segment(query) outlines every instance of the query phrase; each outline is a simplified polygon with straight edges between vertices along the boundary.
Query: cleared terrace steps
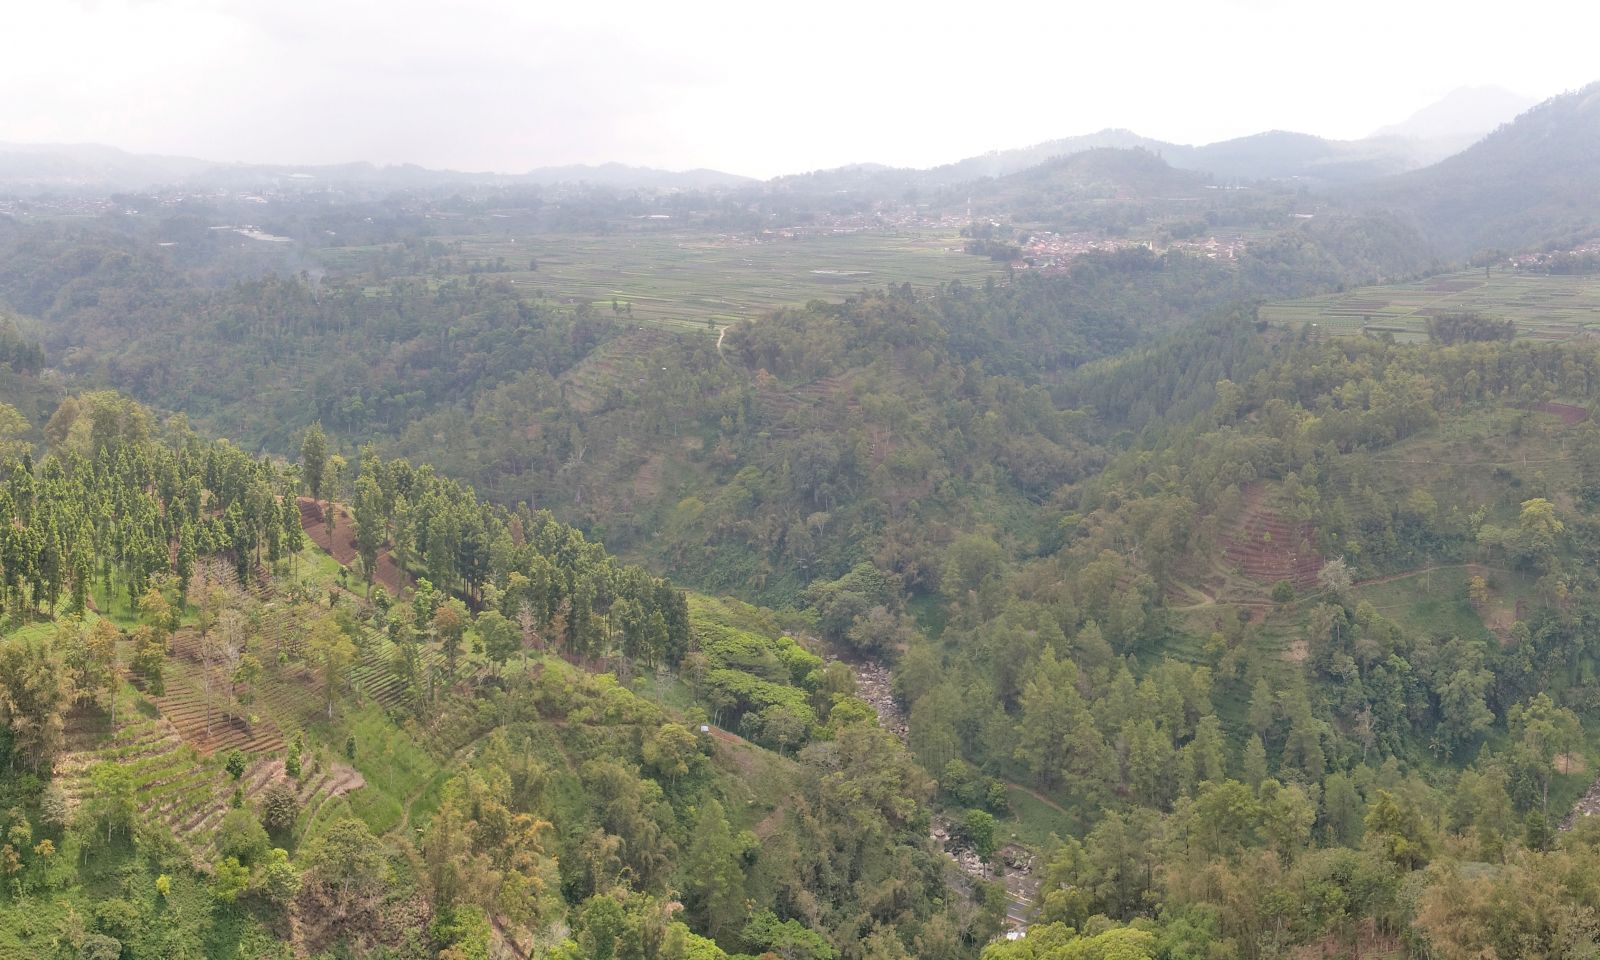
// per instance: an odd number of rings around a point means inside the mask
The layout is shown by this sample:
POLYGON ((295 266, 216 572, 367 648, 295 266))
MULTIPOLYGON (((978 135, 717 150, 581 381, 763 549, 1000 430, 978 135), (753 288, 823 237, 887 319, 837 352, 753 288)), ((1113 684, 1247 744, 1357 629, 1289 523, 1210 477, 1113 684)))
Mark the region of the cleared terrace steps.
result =
MULTIPOLYGON (((237 749, 248 754, 281 752, 287 741, 277 721, 303 722, 307 713, 313 712, 319 699, 297 684, 287 685, 266 670, 254 685, 254 703, 235 706, 240 717, 226 717, 227 699, 221 667, 208 706, 203 677, 205 669, 198 632, 189 627, 176 633, 169 644, 169 669, 165 671, 163 695, 150 697, 186 740, 206 755, 237 749), (246 721, 254 715, 254 724, 246 721)), ((234 595, 244 594, 259 607, 263 642, 294 654, 302 651, 304 631, 297 627, 285 601, 277 595, 264 575, 256 578, 247 586, 241 586, 231 564, 210 560, 202 565, 200 582, 206 587, 218 584, 234 595)))
POLYGON ((153 788, 173 782, 196 761, 195 753, 184 745, 176 729, 163 717, 141 718, 121 723, 108 740, 98 745, 66 752, 58 759, 55 769, 55 781, 61 785, 71 805, 79 804, 90 792, 90 769, 99 762, 113 762, 130 771, 136 784, 153 788))
MULTIPOLYGON (((387 711, 397 711, 405 706, 406 684, 393 664, 399 647, 382 631, 371 630, 367 633, 358 665, 351 670, 351 684, 365 696, 382 706, 387 711)), ((444 658, 441 652, 431 645, 419 645, 417 673, 419 678, 426 678, 435 667, 443 666, 444 658)))
POLYGON ((188 818, 174 826, 174 831, 190 842, 201 862, 212 862, 216 856, 216 829, 232 807, 231 800, 235 786, 243 790, 245 808, 254 809, 260 804, 268 788, 279 782, 294 782, 301 810, 300 825, 309 824, 324 803, 366 785, 359 772, 342 763, 320 764, 313 755, 303 759, 300 779, 292 781, 287 777, 282 757, 263 760, 249 766, 237 785, 223 773, 219 789, 204 802, 192 808, 188 818))
POLYGON ((846 393, 851 378, 841 374, 815 380, 796 387, 762 392, 757 395, 757 405, 765 430, 777 436, 793 436, 803 432, 800 425, 785 422, 792 419, 802 410, 821 411, 834 401, 842 401, 847 410, 859 409, 859 399, 852 393, 846 393))
MULTIPOLYGON (((283 756, 262 757, 250 764, 237 784, 216 762, 208 762, 181 740, 177 729, 163 717, 143 718, 121 725, 107 742, 94 749, 69 752, 57 763, 56 776, 73 808, 84 802, 91 792, 90 771, 99 762, 113 762, 128 770, 134 782, 140 820, 165 826, 190 846, 200 864, 210 863, 215 857, 215 831, 230 808, 235 787, 243 790, 245 807, 255 808, 270 785, 286 779, 283 756)), ((297 788, 304 823, 308 823, 324 803, 366 785, 359 772, 342 763, 320 763, 314 755, 305 757, 297 788)))
MULTIPOLYGON (((211 694, 209 708, 201 677, 194 675, 205 670, 198 652, 199 638, 194 634, 181 634, 173 639, 170 655, 174 659, 183 659, 186 669, 169 669, 165 671, 162 695, 147 694, 186 741, 205 755, 237 749, 250 755, 284 750, 285 739, 277 726, 271 719, 257 715, 253 725, 243 718, 227 716, 226 680, 219 675, 211 694)), ((236 712, 249 716, 255 710, 253 705, 237 707, 236 712)), ((267 685, 258 680, 257 688, 267 685)))
POLYGON ((1289 581, 1298 592, 1315 588, 1324 559, 1315 547, 1315 529, 1312 524, 1292 521, 1261 505, 1258 490, 1251 492, 1249 505, 1235 527, 1223 536, 1223 557, 1245 576, 1262 584, 1271 584, 1281 580, 1289 581))
POLYGON ((568 403, 579 412, 588 413, 598 410, 606 401, 613 387, 626 390, 647 374, 646 363, 659 346, 670 343, 676 335, 662 331, 636 331, 603 344, 559 379, 560 387, 568 403))

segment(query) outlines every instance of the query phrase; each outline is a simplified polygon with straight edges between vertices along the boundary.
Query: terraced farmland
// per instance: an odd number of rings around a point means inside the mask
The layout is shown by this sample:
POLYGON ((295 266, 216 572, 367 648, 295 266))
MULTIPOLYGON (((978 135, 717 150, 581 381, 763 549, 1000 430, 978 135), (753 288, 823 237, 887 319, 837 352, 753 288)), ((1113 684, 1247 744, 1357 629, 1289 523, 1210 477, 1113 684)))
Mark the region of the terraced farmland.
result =
MULTIPOLYGON (((864 288, 879 288, 889 284, 933 285, 957 279, 976 283, 1004 272, 1004 265, 962 252, 963 241, 953 231, 897 232, 887 231, 760 238, 697 233, 627 233, 604 236, 476 236, 463 238, 449 262, 461 265, 502 260, 516 269, 491 275, 511 281, 530 295, 586 304, 609 316, 613 300, 632 311, 624 315, 637 322, 681 331, 704 331, 814 299, 839 300, 864 288), (538 270, 524 269, 537 260, 538 270)), ((373 248, 348 248, 328 253, 332 262, 373 248)))
MULTIPOLYGON (((112 735, 95 746, 67 752, 56 767, 70 803, 78 805, 89 791, 89 772, 97 762, 114 762, 128 769, 134 778, 141 819, 160 823, 190 844, 200 862, 210 862, 214 855, 214 831, 230 808, 234 788, 243 790, 246 806, 252 806, 269 786, 286 778, 282 756, 258 758, 236 784, 217 761, 207 761, 195 750, 184 743, 177 729, 163 717, 139 718, 120 725, 112 735)), ((362 775, 346 764, 323 762, 308 754, 297 789, 304 817, 307 823, 324 803, 366 785, 362 775)))
MULTIPOLYGON (((405 682, 393 665, 398 647, 384 634, 374 630, 368 634, 359 662, 351 671, 350 680, 353 687, 388 711, 398 711, 404 706, 406 694, 405 682)), ((444 657, 435 646, 420 644, 417 668, 418 677, 426 677, 436 667, 443 667, 444 657)))
POLYGON ((1246 490, 1247 507, 1237 522, 1223 535, 1223 556, 1245 576, 1265 586, 1287 580, 1298 592, 1314 589, 1323 560, 1314 545, 1315 532, 1310 524, 1297 523, 1276 512, 1263 503, 1261 487, 1257 486, 1246 490))
POLYGON ((580 412, 591 413, 601 408, 614 391, 625 391, 636 382, 648 376, 651 368, 646 365, 652 351, 671 336, 662 332, 641 330, 617 338, 602 345, 561 377, 562 390, 569 403, 580 412))
POLYGON ((199 681, 184 671, 168 669, 163 694, 152 698, 165 718, 175 727, 185 742, 204 755, 236 749, 246 753, 259 754, 282 750, 286 742, 277 726, 268 718, 258 717, 254 723, 226 716, 223 692, 214 690, 209 699, 199 681))
POLYGON ((1391 332, 1401 341, 1424 339, 1429 318, 1443 313, 1476 312, 1486 316, 1514 320, 1522 337, 1547 340, 1564 340, 1600 334, 1600 276, 1560 276, 1499 272, 1486 277, 1480 270, 1438 276, 1410 283, 1360 288, 1342 293, 1263 305, 1260 316, 1269 322, 1296 327, 1311 324, 1331 334, 1358 334, 1364 332, 1391 332))

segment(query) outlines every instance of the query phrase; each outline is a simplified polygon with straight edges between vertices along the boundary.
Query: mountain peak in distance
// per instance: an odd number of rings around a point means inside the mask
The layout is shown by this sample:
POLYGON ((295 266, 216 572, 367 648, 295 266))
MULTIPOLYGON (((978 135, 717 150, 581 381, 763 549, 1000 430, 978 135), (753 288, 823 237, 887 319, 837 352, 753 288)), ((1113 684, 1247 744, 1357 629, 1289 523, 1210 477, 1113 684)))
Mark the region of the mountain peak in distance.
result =
POLYGON ((1397 137, 1416 140, 1464 139, 1468 142, 1478 139, 1532 107, 1537 101, 1498 86, 1459 87, 1433 103, 1420 109, 1401 122, 1379 128, 1372 137, 1397 137))

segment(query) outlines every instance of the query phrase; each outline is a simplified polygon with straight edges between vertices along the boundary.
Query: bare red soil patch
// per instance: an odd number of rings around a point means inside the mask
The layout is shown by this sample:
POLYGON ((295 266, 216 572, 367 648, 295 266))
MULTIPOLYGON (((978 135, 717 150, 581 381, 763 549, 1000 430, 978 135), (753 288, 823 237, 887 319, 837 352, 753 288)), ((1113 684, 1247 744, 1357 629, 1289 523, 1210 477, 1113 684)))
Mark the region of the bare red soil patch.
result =
MULTIPOLYGON (((302 496, 298 501, 303 529, 315 544, 329 554, 341 565, 353 569, 358 556, 355 540, 355 525, 353 515, 342 505, 332 505, 335 515, 335 526, 330 536, 326 522, 325 504, 302 496)), ((381 549, 378 553, 373 583, 381 586, 392 595, 399 595, 409 583, 409 579, 400 569, 387 549, 381 549)))
POLYGON ((248 754, 266 753, 283 749, 284 741, 276 726, 270 720, 258 717, 254 725, 241 718, 227 716, 218 704, 207 709, 202 693, 184 685, 168 681, 165 695, 152 698, 162 713, 176 728, 184 742, 206 756, 221 750, 237 749, 248 754))
POLYGON ((1298 592, 1315 589, 1317 575, 1325 561, 1314 545, 1315 530, 1312 524, 1291 521, 1264 505, 1264 487, 1253 485, 1245 490, 1245 507, 1231 529, 1222 538, 1224 558, 1248 578, 1267 585, 1283 580, 1290 582, 1298 592))
POLYGON ((1519 405, 1517 408, 1555 415, 1561 419, 1564 425, 1571 426, 1586 421, 1590 415, 1589 411, 1585 408, 1570 404, 1547 402, 1546 403, 1528 404, 1519 405))

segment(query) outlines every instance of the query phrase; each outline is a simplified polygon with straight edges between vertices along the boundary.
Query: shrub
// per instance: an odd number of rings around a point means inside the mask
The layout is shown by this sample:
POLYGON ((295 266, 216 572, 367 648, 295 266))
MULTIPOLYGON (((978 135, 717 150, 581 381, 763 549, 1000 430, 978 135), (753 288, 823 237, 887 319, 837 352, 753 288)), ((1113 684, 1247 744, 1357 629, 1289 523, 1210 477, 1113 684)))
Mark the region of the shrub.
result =
POLYGON ((260 806, 260 819, 263 826, 274 835, 280 837, 286 836, 292 831, 300 813, 300 806, 296 790, 290 783, 280 781, 275 783, 266 790, 260 806))
POLYGON ((234 858, 241 864, 248 865, 260 859, 268 849, 269 839, 261 824, 252 812, 242 809, 235 809, 226 814, 217 829, 217 849, 222 856, 234 858))

